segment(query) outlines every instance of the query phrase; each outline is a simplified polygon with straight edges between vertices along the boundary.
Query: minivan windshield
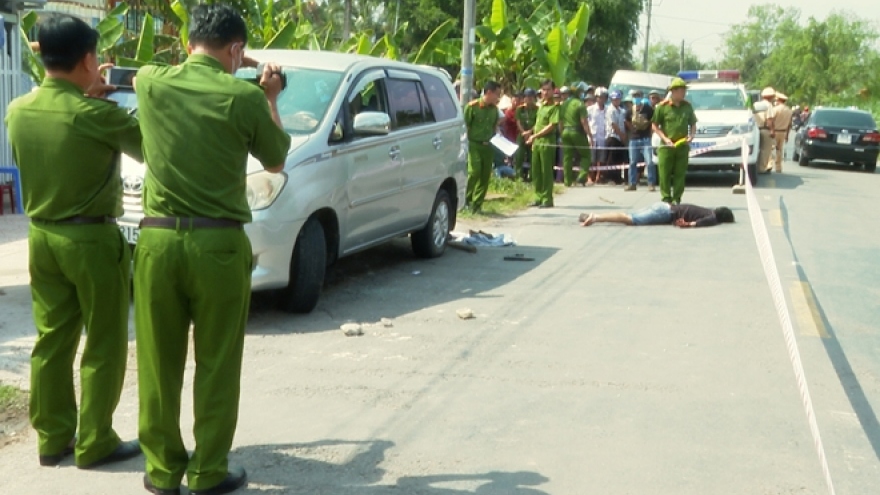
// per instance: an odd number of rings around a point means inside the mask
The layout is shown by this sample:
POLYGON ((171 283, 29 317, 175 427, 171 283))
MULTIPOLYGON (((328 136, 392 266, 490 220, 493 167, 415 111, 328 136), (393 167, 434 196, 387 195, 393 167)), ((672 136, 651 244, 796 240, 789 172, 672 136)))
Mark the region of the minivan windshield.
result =
POLYGON ((815 111, 813 116, 812 123, 817 126, 855 127, 862 129, 875 129, 876 125, 871 115, 863 112, 840 110, 823 109, 815 111))
MULTIPOLYGON (((309 134, 314 132, 323 120, 336 93, 343 75, 341 72, 322 70, 298 68, 283 68, 284 72, 287 78, 287 87, 278 97, 278 108, 282 123, 282 127, 290 134, 309 134)), ((256 81, 258 74, 256 68, 242 68, 234 75, 239 78, 256 81)))
POLYGON ((632 91, 641 91, 643 96, 644 97, 648 97, 649 93, 654 90, 660 91, 661 94, 665 96, 668 91, 664 88, 627 84, 621 84, 615 83, 610 86, 609 91, 613 91, 616 90, 621 92, 624 97, 630 95, 632 91))
POLYGON ((745 98, 742 92, 734 88, 728 89, 689 89, 686 98, 691 104, 695 110, 719 110, 746 109, 747 107, 745 98))

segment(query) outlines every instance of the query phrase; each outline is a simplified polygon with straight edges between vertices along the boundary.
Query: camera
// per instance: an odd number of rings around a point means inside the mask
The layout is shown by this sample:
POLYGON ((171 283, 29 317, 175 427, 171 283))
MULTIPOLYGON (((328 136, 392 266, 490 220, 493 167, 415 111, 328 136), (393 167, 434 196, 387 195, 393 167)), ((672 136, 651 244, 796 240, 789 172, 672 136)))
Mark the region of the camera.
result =
POLYGON ((133 89, 133 80, 137 73, 138 68, 111 67, 108 71, 107 83, 118 87, 119 88, 124 88, 133 89))

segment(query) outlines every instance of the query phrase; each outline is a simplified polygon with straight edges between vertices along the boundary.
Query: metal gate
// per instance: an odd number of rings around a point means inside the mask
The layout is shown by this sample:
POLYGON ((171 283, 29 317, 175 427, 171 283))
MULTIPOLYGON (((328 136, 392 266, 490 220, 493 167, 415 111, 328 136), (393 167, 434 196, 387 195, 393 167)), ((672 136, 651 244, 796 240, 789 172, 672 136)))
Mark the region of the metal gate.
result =
POLYGON ((32 84, 22 70, 22 45, 19 28, 19 13, 0 13, 4 18, 3 27, 5 38, 5 43, 0 53, 0 167, 13 166, 13 160, 5 125, 3 121, 9 104, 14 98, 30 90, 32 84))

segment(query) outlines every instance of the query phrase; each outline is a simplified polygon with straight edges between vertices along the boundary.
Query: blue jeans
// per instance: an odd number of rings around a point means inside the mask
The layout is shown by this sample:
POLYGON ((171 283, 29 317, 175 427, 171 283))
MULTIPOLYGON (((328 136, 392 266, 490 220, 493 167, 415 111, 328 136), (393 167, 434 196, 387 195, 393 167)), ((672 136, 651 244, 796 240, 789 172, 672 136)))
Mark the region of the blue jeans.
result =
POLYGON ((637 165, 641 159, 645 162, 648 176, 648 181, 649 185, 657 185, 657 173, 656 164, 653 163, 652 156, 651 138, 640 138, 638 139, 631 139, 629 143, 629 154, 630 158, 629 171, 629 176, 630 184, 636 185, 638 181, 638 170, 637 165))
POLYGON ((646 225, 655 225, 670 224, 672 221, 672 214, 670 204, 663 202, 658 202, 649 207, 635 211, 630 215, 632 219, 633 225, 637 226, 646 225))

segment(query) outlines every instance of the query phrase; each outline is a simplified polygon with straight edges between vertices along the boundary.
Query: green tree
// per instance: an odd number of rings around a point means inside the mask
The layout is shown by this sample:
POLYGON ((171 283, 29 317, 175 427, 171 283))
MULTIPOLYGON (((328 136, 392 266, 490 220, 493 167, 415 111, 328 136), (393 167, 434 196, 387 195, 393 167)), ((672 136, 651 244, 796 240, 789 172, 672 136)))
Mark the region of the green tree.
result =
POLYGON ((783 9, 774 5, 752 6, 747 22, 733 27, 727 35, 724 65, 741 68, 746 82, 753 87, 771 86, 788 94, 792 103, 818 104, 857 105, 880 109, 880 80, 876 76, 880 71, 880 53, 877 49, 878 32, 875 26, 853 15, 840 12, 832 13, 823 21, 811 17, 804 23, 800 22, 800 12, 795 9, 783 9))
POLYGON ((683 61, 681 55, 681 46, 665 41, 659 41, 650 45, 648 50, 649 58, 648 72, 670 75, 675 75, 681 70, 698 70, 706 68, 706 64, 699 59, 687 46, 685 48, 683 61))

